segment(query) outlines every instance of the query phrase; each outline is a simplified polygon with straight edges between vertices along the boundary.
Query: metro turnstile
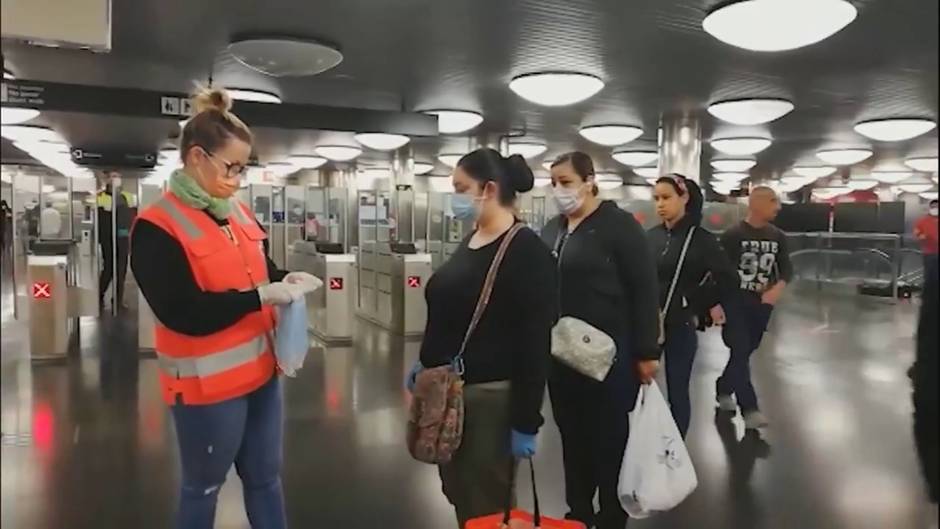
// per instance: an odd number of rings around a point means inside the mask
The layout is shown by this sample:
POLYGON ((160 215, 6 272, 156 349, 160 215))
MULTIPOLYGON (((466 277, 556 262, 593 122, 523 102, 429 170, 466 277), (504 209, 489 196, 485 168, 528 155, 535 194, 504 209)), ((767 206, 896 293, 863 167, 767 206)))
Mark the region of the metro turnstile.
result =
POLYGON ((308 295, 307 302, 309 328, 317 338, 328 343, 352 342, 354 328, 353 315, 356 304, 357 283, 356 256, 352 254, 340 254, 323 253, 319 251, 316 243, 305 241, 298 241, 293 244, 289 265, 291 269, 311 273, 323 282, 323 287, 308 295))
POLYGON ((69 291, 67 280, 68 255, 29 255, 27 259, 29 331, 30 340, 29 345, 32 359, 37 360, 64 358, 68 350, 69 338, 75 323, 69 316, 69 291))
POLYGON ((424 294, 425 286, 431 275, 431 255, 426 253, 416 253, 412 247, 403 251, 393 251, 397 245, 386 243, 369 243, 377 245, 374 252, 362 252, 359 265, 360 281, 358 315, 364 319, 403 336, 410 337, 423 335, 427 315, 424 294))

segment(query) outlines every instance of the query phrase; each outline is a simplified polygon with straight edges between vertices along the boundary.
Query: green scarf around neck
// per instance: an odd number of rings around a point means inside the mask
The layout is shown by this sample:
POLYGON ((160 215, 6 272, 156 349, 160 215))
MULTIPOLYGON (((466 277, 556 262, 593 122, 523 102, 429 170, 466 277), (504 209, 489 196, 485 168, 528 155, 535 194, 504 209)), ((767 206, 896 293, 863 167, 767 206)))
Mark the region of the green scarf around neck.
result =
POLYGON ((169 188, 172 193, 185 204, 196 209, 207 210, 215 219, 222 220, 227 219, 231 211, 231 200, 213 197, 200 187, 197 182, 182 169, 177 169, 172 174, 169 181, 169 188))

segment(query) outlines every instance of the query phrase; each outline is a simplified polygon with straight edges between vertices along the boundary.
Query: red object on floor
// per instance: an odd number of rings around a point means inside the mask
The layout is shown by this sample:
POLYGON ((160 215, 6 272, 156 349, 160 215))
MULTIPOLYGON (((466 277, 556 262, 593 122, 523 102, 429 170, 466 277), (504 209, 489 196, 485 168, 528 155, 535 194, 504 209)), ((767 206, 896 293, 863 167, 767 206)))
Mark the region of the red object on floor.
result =
MULTIPOLYGON (((527 512, 518 510, 511 511, 510 522, 508 526, 503 524, 504 513, 500 513, 468 521, 464 529, 534 529, 533 515, 527 512)), ((580 522, 567 520, 559 520, 542 516, 541 519, 540 529, 586 529, 585 525, 580 522)))

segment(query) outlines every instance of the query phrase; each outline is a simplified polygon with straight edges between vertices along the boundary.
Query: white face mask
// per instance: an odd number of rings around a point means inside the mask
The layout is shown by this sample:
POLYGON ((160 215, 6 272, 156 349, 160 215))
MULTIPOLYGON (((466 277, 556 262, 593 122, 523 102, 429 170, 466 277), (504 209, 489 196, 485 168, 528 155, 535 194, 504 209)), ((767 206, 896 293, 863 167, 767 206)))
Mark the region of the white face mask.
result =
POLYGON ((934 217, 938 216, 938 207, 933 207, 928 210, 930 216, 934 216, 934 217))
POLYGON ((569 215, 579 210, 582 206, 584 202, 584 197, 581 192, 584 188, 584 184, 574 189, 557 186, 552 189, 554 197, 560 211, 564 214, 569 215))

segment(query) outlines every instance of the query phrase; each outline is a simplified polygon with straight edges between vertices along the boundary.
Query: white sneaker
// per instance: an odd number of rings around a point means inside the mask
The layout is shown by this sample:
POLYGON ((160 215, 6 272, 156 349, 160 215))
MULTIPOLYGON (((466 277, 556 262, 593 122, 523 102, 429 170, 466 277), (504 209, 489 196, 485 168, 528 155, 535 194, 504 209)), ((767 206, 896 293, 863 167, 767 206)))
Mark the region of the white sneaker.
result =
POLYGON ((746 429, 751 430, 755 430, 769 426, 769 422, 765 416, 758 410, 754 410, 743 414, 746 429))
POLYGON ((734 397, 731 395, 718 395, 717 400, 718 406, 721 411, 728 412, 736 412, 737 408, 734 397))

